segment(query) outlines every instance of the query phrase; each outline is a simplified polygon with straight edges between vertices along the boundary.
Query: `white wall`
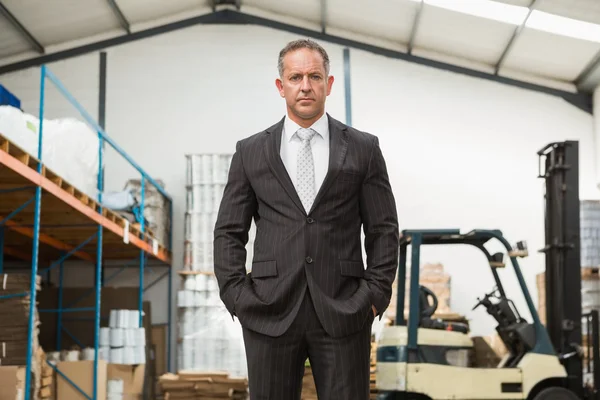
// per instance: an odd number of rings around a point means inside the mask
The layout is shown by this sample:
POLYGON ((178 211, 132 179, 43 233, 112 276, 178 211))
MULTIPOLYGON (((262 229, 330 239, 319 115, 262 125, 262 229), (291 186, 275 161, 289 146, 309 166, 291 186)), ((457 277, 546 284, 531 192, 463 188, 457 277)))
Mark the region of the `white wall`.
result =
MULTIPOLYGON (((501 229, 510 241, 527 240, 532 256, 520 262, 532 295, 536 299, 535 274, 543 270, 543 257, 536 251, 543 246, 543 181, 537 178, 537 151, 551 141, 571 139, 580 141, 580 186, 582 199, 600 198, 594 184, 593 117, 555 97, 352 50, 351 65, 353 126, 379 136, 396 196, 401 228, 478 228, 501 229)), ((280 119, 284 112, 284 105, 275 88, 277 53, 294 35, 259 27, 233 26, 200 26, 108 49, 106 130, 149 174, 166 182, 166 189, 174 197, 174 266, 180 268, 182 261, 183 217, 185 210, 185 154, 200 152, 232 152, 236 141, 261 130, 280 119)), ((452 276, 452 306, 455 311, 469 316, 475 334, 491 333, 493 322, 482 310, 470 312, 477 298, 492 287, 491 275, 482 257, 474 249, 457 248, 453 249, 426 249, 422 262, 442 262, 452 276)), ((92 115, 96 115, 98 57, 97 53, 49 66, 78 98, 82 98, 92 115)), ((330 55, 335 82, 327 111, 344 122, 345 118, 342 47, 323 43, 330 55)), ((37 114, 37 74, 27 71, 0 77, 0 81, 23 98, 26 111, 37 114)), ((107 189, 121 189, 126 180, 137 175, 113 154, 108 156, 107 189)), ((154 289, 151 298, 163 303, 165 284, 154 289)), ((515 278, 507 284, 507 293, 515 293, 515 278)), ((153 318, 158 323, 166 317, 163 313, 153 318)), ((522 299, 516 296, 517 306, 522 306, 522 299)))

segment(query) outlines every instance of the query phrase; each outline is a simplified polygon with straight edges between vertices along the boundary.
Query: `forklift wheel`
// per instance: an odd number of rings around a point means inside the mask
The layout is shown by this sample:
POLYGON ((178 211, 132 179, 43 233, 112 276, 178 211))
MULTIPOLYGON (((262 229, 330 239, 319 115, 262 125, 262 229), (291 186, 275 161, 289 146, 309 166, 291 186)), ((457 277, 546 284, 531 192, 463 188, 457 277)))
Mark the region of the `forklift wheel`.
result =
POLYGON ((544 389, 535 396, 533 400, 579 400, 578 396, 572 392, 562 387, 551 387, 544 389))

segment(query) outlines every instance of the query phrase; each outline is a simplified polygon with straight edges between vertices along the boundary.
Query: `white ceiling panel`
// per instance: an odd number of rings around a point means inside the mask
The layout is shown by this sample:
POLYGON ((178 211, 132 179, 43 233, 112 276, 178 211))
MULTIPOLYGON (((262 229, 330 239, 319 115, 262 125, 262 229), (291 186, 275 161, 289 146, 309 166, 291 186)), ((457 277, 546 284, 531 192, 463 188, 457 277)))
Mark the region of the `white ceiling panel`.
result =
POLYGON ((505 61, 504 66, 511 69, 523 71, 542 76, 563 80, 571 81, 575 79, 581 71, 600 49, 600 43, 580 40, 526 28, 522 32, 505 61))
POLYGON ((99 34, 119 28, 119 23, 106 0, 54 0, 50 1, 44 0, 3 0, 3 3, 13 14, 43 46, 58 44, 99 34))
POLYGON ((127 20, 131 24, 140 23, 162 18, 204 7, 210 3, 206 0, 119 0, 115 0, 117 4, 127 20))
POLYGON ((498 61, 504 48, 509 41, 515 29, 515 25, 504 23, 490 19, 486 19, 432 6, 425 6, 422 15, 415 42, 415 47, 444 53, 452 56, 465 58, 493 65, 498 61))
POLYGON ((494 0, 497 2, 507 4, 524 7, 529 7, 532 2, 532 0, 494 0))
POLYGON ((372 37, 379 37, 385 40, 402 43, 408 43, 412 26, 419 6, 417 2, 402 0, 389 0, 384 3, 370 0, 352 0, 352 7, 348 7, 348 0, 327 0, 327 25, 342 30, 372 37))
MULTIPOLYGON (((263 10, 277 14, 289 16, 302 20, 309 21, 320 25, 322 12, 321 0, 304 0, 299 2, 298 0, 242 0, 242 12, 245 5, 248 6, 259 8, 263 10)), ((330 3, 328 0, 326 7, 328 11, 333 11, 330 3)))
POLYGON ((26 51, 32 48, 26 40, 4 17, 0 16, 0 57, 9 57, 26 51))
POLYGON ((600 24, 600 1, 596 0, 538 0, 535 5, 535 9, 557 15, 588 22, 600 24))

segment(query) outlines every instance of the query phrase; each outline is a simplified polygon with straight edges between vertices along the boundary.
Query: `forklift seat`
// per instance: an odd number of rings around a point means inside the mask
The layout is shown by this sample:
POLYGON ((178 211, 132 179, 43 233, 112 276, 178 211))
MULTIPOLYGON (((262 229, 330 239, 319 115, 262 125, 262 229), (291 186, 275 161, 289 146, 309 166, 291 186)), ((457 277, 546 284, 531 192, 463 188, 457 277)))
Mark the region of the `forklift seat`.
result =
POLYGON ((466 334, 469 332, 468 326, 463 323, 444 321, 438 318, 432 318, 438 306, 438 300, 436 295, 428 287, 421 285, 419 287, 419 313, 420 317, 419 326, 423 328, 454 331, 466 334), (433 300, 431 305, 429 301, 430 297, 433 300))

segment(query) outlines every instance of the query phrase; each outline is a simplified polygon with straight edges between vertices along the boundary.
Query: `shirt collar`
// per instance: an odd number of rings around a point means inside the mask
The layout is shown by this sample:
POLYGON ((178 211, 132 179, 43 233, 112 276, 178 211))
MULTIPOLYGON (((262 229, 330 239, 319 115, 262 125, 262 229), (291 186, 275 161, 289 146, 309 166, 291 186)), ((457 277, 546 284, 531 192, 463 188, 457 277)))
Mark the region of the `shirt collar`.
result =
MULTIPOLYGON (((329 131, 329 127, 328 122, 327 113, 323 113, 322 117, 313 123, 309 128, 314 130, 324 139, 328 139, 329 131)), ((290 118, 287 114, 284 123, 284 133, 285 137, 288 142, 292 140, 296 132, 300 127, 299 125, 290 118)))

